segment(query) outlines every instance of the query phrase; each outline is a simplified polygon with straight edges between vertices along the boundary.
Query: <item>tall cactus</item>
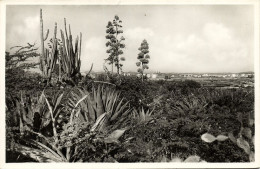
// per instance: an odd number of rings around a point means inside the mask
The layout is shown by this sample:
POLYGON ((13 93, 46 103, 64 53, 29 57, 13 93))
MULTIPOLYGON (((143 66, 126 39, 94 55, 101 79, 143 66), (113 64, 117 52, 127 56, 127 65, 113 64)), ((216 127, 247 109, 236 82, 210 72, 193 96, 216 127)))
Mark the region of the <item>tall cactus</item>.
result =
POLYGON ((75 41, 75 45, 73 48, 73 42, 70 25, 69 26, 69 32, 67 32, 67 28, 66 21, 65 17, 64 20, 65 31, 60 30, 62 43, 61 44, 58 42, 57 35, 57 23, 55 23, 54 31, 54 35, 52 39, 52 43, 49 47, 49 49, 45 48, 44 43, 47 40, 49 32, 49 29, 44 37, 43 28, 42 10, 40 10, 40 24, 41 46, 40 69, 44 78, 47 79, 47 84, 50 82, 56 63, 59 67, 59 78, 58 76, 59 81, 63 81, 67 83, 71 83, 74 85, 78 83, 79 78, 81 78, 80 70, 81 64, 80 56, 81 56, 82 33, 81 35, 81 32, 79 37, 78 35, 75 41))
POLYGON ((75 43, 75 47, 73 50, 73 41, 71 33, 70 24, 69 27, 69 35, 67 31, 66 19, 64 17, 65 35, 64 37, 64 33, 61 29, 60 31, 61 33, 62 45, 59 50, 60 52, 60 58, 59 62, 60 62, 63 75, 63 78, 65 81, 68 80, 74 83, 78 80, 77 79, 80 75, 81 59, 80 61, 81 51, 82 37, 82 33, 80 33, 80 36, 76 38, 75 43))
POLYGON ((55 23, 53 39, 51 40, 53 41, 52 44, 51 49, 48 49, 44 47, 44 41, 46 41, 48 37, 49 33, 49 28, 44 38, 43 28, 42 9, 40 11, 40 30, 41 44, 41 48, 40 65, 40 69, 44 78, 47 79, 47 83, 48 85, 51 79, 52 73, 56 64, 58 56, 57 43, 57 37, 56 39, 57 31, 57 23, 55 23))

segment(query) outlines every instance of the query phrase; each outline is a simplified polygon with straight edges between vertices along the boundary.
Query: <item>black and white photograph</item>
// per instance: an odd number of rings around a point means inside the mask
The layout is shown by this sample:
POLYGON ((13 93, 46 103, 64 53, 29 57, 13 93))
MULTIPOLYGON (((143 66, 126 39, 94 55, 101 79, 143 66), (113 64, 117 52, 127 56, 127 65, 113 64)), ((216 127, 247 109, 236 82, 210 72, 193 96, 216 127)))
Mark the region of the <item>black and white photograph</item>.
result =
POLYGON ((83 165, 98 164, 101 169, 108 165, 121 163, 124 168, 145 164, 172 167, 186 165, 223 167, 218 163, 225 165, 237 164, 260 168, 256 144, 258 138, 259 102, 259 0, 217 3, 210 1, 179 3, 181 1, 166 1, 162 4, 158 1, 143 1, 132 3, 128 1, 115 1, 98 3, 97 1, 81 1, 73 3, 73 1, 46 1, 46 3, 9 1, 1 1, 1 54, 6 56, 1 57, 1 92, 6 96, 1 98, 1 138, 1 160, 7 168, 18 162, 21 166, 32 163, 36 169, 38 163, 75 163, 83 165))

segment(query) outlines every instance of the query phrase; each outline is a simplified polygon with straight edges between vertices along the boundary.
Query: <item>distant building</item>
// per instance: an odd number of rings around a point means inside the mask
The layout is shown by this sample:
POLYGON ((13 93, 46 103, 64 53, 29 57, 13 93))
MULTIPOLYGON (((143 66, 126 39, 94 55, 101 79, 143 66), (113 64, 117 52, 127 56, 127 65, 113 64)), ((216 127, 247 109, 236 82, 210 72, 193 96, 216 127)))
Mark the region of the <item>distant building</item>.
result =
POLYGON ((157 74, 157 75, 156 79, 161 80, 161 79, 165 79, 165 75, 163 74, 157 74))
POLYGON ((212 77, 217 77, 220 78, 225 76, 222 74, 214 74, 216 75, 212 75, 212 77))
POLYGON ((194 75, 190 74, 185 74, 182 76, 187 77, 192 77, 194 75))
POLYGON ((247 78, 248 77, 249 78, 253 78, 255 76, 252 74, 248 74, 247 78))
POLYGON ((152 74, 151 77, 152 79, 156 79, 158 74, 152 74))
POLYGON ((97 78, 96 77, 96 74, 92 73, 90 73, 89 76, 93 79, 97 78))
POLYGON ((238 77, 238 74, 231 74, 231 77, 234 78, 238 77))
POLYGON ((129 73, 123 73, 124 76, 131 76, 131 74, 129 73))

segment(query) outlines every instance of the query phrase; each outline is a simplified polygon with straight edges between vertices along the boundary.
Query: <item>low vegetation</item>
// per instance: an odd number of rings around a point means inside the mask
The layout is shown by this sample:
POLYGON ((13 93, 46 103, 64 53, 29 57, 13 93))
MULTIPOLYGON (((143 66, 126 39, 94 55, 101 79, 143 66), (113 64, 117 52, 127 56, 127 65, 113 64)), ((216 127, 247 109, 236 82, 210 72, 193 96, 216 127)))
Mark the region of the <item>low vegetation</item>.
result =
MULTIPOLYGON (((124 47, 123 40, 109 38, 107 45, 110 49, 119 53, 108 52, 110 55, 108 60, 112 66, 116 66, 118 73, 113 73, 112 67, 110 72, 105 67, 105 73, 93 79, 88 74, 84 77, 80 75, 80 57, 81 35, 76 40, 74 49, 70 27, 68 36, 65 20, 65 32, 61 31, 61 43, 54 34, 50 50, 44 47, 45 39, 42 35, 42 51, 40 59, 42 74, 27 72, 21 64, 21 59, 33 56, 40 57, 35 50, 21 52, 21 46, 14 55, 6 52, 6 84, 6 148, 7 162, 249 162, 254 161, 254 137, 255 133, 254 114, 254 88, 238 88, 230 89, 224 88, 204 87, 201 82, 191 80, 171 81, 152 81, 144 77, 124 76, 120 73, 122 66, 119 60, 120 51, 124 47), (19 53, 18 61, 13 61, 19 53)), ((139 61, 142 74, 148 63, 148 43, 144 40, 140 49, 139 61)), ((108 37, 114 37, 123 31, 113 32, 121 27, 119 17, 116 15, 114 22, 109 22, 107 28, 108 37)), ((31 64, 25 66, 36 66, 31 64)))

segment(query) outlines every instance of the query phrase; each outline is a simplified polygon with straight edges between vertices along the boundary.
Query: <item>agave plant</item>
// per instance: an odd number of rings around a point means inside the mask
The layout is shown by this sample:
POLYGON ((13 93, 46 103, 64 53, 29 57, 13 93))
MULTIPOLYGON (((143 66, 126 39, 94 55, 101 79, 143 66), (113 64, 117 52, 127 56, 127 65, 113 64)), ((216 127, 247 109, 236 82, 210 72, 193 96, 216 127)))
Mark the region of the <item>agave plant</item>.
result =
POLYGON ((173 110, 179 114, 183 115, 190 114, 198 113, 206 111, 205 110, 206 105, 207 107, 207 103, 205 99, 203 98, 199 98, 192 96, 188 96, 190 97, 185 97, 176 102, 173 108, 173 110))
MULTIPOLYGON (((19 114, 21 136, 25 133, 30 133, 38 137, 35 137, 23 139, 25 137, 19 137, 26 143, 25 145, 17 142, 13 145, 15 151, 41 162, 67 162, 80 161, 82 160, 75 155, 79 153, 79 146, 82 141, 91 140, 94 144, 96 140, 103 140, 104 144, 114 143, 118 143, 118 138, 122 136, 127 129, 126 128, 114 129, 110 132, 104 135, 97 134, 109 124, 118 120, 117 118, 131 111, 127 102, 123 104, 123 100, 118 96, 121 94, 114 89, 107 88, 103 86, 100 86, 96 89, 93 88, 92 92, 87 92, 77 88, 78 93, 71 94, 76 102, 70 101, 73 105, 70 116, 69 122, 62 126, 62 130, 58 131, 57 127, 59 116, 64 108, 61 102, 63 97, 63 93, 55 96, 53 99, 48 98, 43 92, 39 100, 43 107, 38 109, 41 115, 41 127, 47 126, 51 126, 52 131, 52 135, 46 135, 39 130, 36 131, 32 126, 34 120, 33 115, 24 114, 27 113, 22 105, 26 105, 25 100, 21 101, 17 109, 19 114), (85 120, 84 110, 87 110, 87 113, 94 113, 96 117, 93 122, 89 119, 85 120), (102 114, 97 117, 98 113, 102 114), (88 108, 91 108, 90 112, 88 108), (83 106, 88 105, 88 107, 83 106)), ((37 111, 37 106, 35 105, 32 110, 37 111)))
POLYGON ((66 157, 64 156, 62 152, 57 145, 59 141, 56 124, 57 123, 56 118, 57 120, 59 114, 63 108, 61 104, 61 99, 62 101, 63 94, 58 95, 54 95, 52 99, 47 98, 43 91, 41 95, 36 102, 32 101, 34 99, 30 98, 24 99, 21 91, 21 97, 20 101, 16 101, 18 114, 20 123, 19 124, 20 132, 21 136, 23 136, 25 132, 35 135, 41 139, 36 139, 36 141, 34 137, 30 137, 25 139, 22 137, 19 137, 28 144, 37 148, 28 147, 24 145, 17 143, 14 144, 14 150, 19 152, 36 160, 40 162, 56 162, 67 161, 66 157), (51 123, 52 129, 52 136, 42 133, 43 128, 47 127, 51 123), (38 125, 38 127, 34 126, 38 125))
POLYGON ((145 112, 142 106, 141 110, 137 111, 136 109, 133 109, 133 117, 139 121, 139 122, 143 122, 148 121, 151 119, 151 116, 154 110, 154 108, 151 112, 149 109, 146 111, 145 112))
MULTIPOLYGON (((41 104, 45 103, 44 107, 47 108, 43 111, 41 111, 42 115, 42 121, 41 126, 43 127, 51 124, 52 132, 52 136, 47 136, 41 132, 41 130, 37 131, 33 130, 32 126, 33 122, 33 117, 32 115, 23 117, 23 111, 19 111, 20 117, 22 123, 20 123, 22 134, 26 132, 36 135, 40 139, 28 138, 26 140, 21 137, 26 143, 26 145, 32 145, 30 146, 26 146, 22 144, 16 143, 14 145, 14 150, 20 153, 36 160, 40 162, 68 162, 72 160, 73 153, 77 153, 76 146, 75 144, 80 140, 88 139, 91 135, 89 134, 84 137, 79 139, 79 133, 83 131, 81 130, 87 127, 85 123, 80 123, 77 118, 73 118, 73 120, 70 124, 70 122, 63 126, 63 130, 61 132, 57 132, 57 127, 59 116, 64 106, 61 103, 63 97, 63 93, 55 96, 50 100, 43 92, 39 100, 41 104), (27 121, 24 121, 25 117, 26 117, 27 121)), ((18 110, 22 110, 20 105, 18 110)), ((32 109, 35 111, 38 109, 32 109)))
MULTIPOLYGON (((71 92, 71 97, 68 103, 71 109, 70 119, 68 123, 63 126, 62 132, 58 134, 58 139, 56 143, 58 150, 65 148, 64 153, 60 156, 61 160, 70 161, 74 161, 77 155, 76 154, 80 153, 79 146, 80 142, 85 140, 94 139, 94 143, 97 138, 102 138, 105 144, 114 143, 118 143, 118 138, 122 136, 126 130, 126 128, 113 130, 110 134, 102 135, 98 135, 99 131, 103 130, 108 125, 116 120, 120 116, 127 114, 130 110, 128 106, 128 102, 123 103, 123 99, 120 99, 120 93, 113 89, 99 85, 97 89, 92 87, 92 92, 88 92, 87 90, 83 89, 76 88, 74 92, 71 92), (85 131, 83 139, 80 136, 83 131, 85 131)), ((81 161, 81 159, 77 159, 77 161, 81 161)))
POLYGON ((101 120, 102 122, 102 127, 99 125, 96 125, 96 130, 101 130, 107 126, 107 125, 115 123, 118 119, 119 117, 127 115, 131 110, 128 103, 123 101, 125 100, 120 98, 120 92, 119 92, 115 90, 117 89, 102 85, 98 85, 97 89, 93 87, 91 92, 86 91, 88 90, 78 88, 73 92, 72 93, 72 97, 70 100, 69 104, 71 107, 75 107, 77 101, 83 97, 84 96, 88 95, 88 97, 81 102, 80 101, 81 113, 82 117, 85 121, 94 122, 100 121, 100 123, 98 124, 101 124, 101 120))
POLYGON ((16 99, 15 104, 16 102, 16 109, 19 121, 20 134, 24 132, 25 125, 35 131, 38 131, 42 129, 48 125, 48 120, 46 121, 42 120, 44 119, 48 119, 48 112, 46 111, 46 107, 43 98, 43 92, 40 97, 32 98, 34 97, 30 96, 24 97, 24 95, 22 91, 20 91, 20 99, 16 99))

